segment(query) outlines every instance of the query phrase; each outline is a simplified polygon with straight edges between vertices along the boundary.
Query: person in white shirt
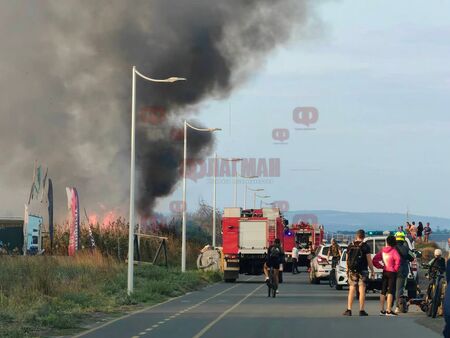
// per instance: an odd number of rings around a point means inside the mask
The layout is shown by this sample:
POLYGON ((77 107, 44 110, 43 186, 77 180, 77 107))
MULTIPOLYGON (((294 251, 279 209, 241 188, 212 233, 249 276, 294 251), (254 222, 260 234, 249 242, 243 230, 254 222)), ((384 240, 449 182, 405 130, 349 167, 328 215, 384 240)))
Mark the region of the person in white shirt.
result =
POLYGON ((298 269, 298 261, 299 249, 297 244, 293 247, 292 252, 292 272, 293 274, 297 273, 301 273, 300 272, 298 269))

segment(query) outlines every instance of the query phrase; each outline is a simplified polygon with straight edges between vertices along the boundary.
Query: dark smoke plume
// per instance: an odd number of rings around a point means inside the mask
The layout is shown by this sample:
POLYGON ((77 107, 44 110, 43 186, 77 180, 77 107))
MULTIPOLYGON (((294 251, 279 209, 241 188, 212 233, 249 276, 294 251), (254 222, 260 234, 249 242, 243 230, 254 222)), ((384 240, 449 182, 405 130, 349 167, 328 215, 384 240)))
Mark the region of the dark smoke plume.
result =
MULTIPOLYGON (((1 155, 0 178, 1 200, 6 208, 17 214, 27 194, 34 158, 48 165, 54 182, 56 199, 61 207, 65 205, 64 186, 77 186, 82 201, 92 209, 100 202, 113 206, 126 205, 129 173, 129 139, 131 84, 131 66, 136 65, 139 71, 154 78, 173 76, 185 77, 189 81, 170 84, 147 83, 138 78, 137 95, 137 140, 139 180, 137 188, 139 213, 144 216, 151 211, 157 198, 170 194, 179 180, 182 154, 182 120, 191 117, 200 102, 207 98, 224 98, 261 63, 268 52, 288 38, 294 23, 306 24, 311 0, 156 0, 152 1, 94 0, 64 1, 0 0, 0 45, 2 52, 0 60, 0 133, 1 155)), ((207 155, 212 150, 213 139, 210 134, 191 131, 189 137, 189 154, 191 162, 207 155)))

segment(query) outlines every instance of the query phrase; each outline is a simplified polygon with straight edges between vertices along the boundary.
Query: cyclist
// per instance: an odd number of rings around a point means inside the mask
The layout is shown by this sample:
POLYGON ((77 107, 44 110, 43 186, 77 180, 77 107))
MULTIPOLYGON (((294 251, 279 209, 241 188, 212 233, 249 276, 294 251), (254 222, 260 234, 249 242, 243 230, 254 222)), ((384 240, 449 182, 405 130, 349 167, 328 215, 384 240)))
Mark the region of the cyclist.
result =
POLYGON ((336 267, 338 264, 342 254, 341 248, 334 238, 332 239, 331 240, 331 245, 329 249, 328 248, 328 253, 327 260, 330 261, 330 257, 331 257, 331 261, 330 282, 330 286, 332 286, 336 284, 336 267))
POLYGON ((331 245, 329 249, 327 258, 329 261, 331 256, 332 265, 332 268, 335 268, 337 264, 338 263, 342 253, 341 249, 339 245, 334 238, 331 241, 331 245))
POLYGON ((396 249, 400 256, 400 266, 399 270, 397 274, 396 285, 396 304, 395 313, 399 313, 401 306, 402 298, 407 281, 408 273, 409 275, 410 269, 409 262, 413 261, 415 257, 413 252, 409 249, 408 245, 405 240, 405 233, 400 231, 395 234, 396 242, 397 242, 396 249))
POLYGON ((269 246, 267 253, 266 261, 264 265, 264 269, 265 279, 266 283, 269 283, 269 269, 271 266, 274 270, 274 276, 277 287, 279 283, 278 277, 279 277, 280 266, 283 262, 284 258, 284 252, 281 246, 280 239, 276 238, 274 241, 273 245, 269 246))
POLYGON ((435 249, 434 253, 434 257, 429 263, 429 270, 428 272, 431 277, 435 277, 438 273, 444 273, 446 269, 446 265, 445 258, 442 257, 442 250, 440 249, 435 249))

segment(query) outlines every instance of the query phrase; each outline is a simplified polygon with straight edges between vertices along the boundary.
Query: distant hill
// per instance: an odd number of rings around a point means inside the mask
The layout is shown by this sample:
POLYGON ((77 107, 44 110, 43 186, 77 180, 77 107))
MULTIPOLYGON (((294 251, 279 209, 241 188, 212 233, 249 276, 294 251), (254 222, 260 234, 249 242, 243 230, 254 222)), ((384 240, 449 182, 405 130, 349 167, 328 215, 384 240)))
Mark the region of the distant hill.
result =
MULTIPOLYGON (((394 230, 399 226, 405 224, 406 218, 406 214, 394 213, 372 212, 350 212, 330 210, 301 210, 295 211, 284 212, 285 218, 286 216, 291 224, 293 220, 303 219, 308 220, 317 219, 318 223, 324 225, 326 230, 331 232, 342 231, 352 231, 361 228, 375 230, 394 230)), ((409 220, 418 222, 422 221, 423 223, 430 222, 432 229, 436 230, 437 228, 444 229, 450 228, 450 219, 439 217, 415 215, 409 215, 409 220)))

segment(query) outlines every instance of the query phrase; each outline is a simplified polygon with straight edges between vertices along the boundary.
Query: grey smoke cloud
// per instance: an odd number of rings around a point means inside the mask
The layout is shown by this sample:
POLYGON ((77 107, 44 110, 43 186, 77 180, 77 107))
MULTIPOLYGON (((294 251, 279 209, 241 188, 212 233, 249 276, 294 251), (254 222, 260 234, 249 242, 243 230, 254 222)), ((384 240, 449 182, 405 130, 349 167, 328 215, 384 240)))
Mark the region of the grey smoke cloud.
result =
MULTIPOLYGON (((33 160, 37 159, 47 165, 54 183, 56 208, 62 216, 65 212, 65 186, 77 186, 82 203, 90 210, 96 210, 101 203, 111 207, 125 206, 128 199, 130 102, 131 98, 131 66, 136 65, 140 72, 155 78, 177 76, 186 77, 189 81, 170 84, 152 84, 138 79, 138 112, 150 106, 164 107, 164 119, 157 124, 139 120, 137 125, 138 197, 138 211, 142 216, 150 213, 157 198, 172 193, 180 177, 182 145, 179 134, 183 119, 192 117, 199 103, 208 98, 225 98, 241 82, 260 66, 268 52, 288 39, 294 24, 304 24, 310 15, 312 0, 231 0, 223 1, 201 0, 182 1, 168 0, 140 1, 106 0, 86 1, 4 1, 0 3, 0 151, 0 182, 2 210, 20 214, 29 189, 33 160)), ((214 138, 209 134, 189 132, 190 161, 210 155, 214 138)))

